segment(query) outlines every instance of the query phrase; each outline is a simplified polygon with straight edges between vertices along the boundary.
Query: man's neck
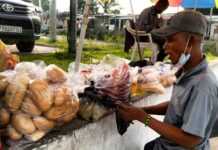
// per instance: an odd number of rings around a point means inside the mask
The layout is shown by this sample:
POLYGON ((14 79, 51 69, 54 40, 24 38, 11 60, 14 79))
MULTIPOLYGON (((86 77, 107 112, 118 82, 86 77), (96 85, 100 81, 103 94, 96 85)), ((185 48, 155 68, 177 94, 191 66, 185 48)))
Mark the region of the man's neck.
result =
POLYGON ((198 53, 198 54, 193 55, 190 59, 188 63, 183 67, 184 71, 186 72, 194 68, 198 65, 200 64, 203 59, 204 58, 202 53, 198 53))

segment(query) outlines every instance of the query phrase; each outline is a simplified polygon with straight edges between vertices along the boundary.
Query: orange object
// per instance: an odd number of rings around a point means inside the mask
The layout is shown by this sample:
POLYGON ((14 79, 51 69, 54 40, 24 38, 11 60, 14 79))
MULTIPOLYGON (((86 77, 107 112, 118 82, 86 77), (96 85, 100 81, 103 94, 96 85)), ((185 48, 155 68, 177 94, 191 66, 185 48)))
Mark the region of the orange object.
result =
POLYGON ((181 5, 182 1, 183 0, 169 0, 169 4, 170 6, 177 7, 181 5))
POLYGON ((14 69, 15 65, 19 62, 19 57, 16 55, 11 54, 9 49, 7 49, 7 47, 0 39, 0 71, 3 71, 9 69, 14 69))

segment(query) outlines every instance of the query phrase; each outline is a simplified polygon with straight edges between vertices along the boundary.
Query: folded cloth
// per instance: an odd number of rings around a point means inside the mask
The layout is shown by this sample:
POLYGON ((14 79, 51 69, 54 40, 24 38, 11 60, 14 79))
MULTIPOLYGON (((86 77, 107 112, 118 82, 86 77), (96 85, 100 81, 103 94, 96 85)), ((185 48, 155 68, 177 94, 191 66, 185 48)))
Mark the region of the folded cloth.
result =
POLYGON ((130 125, 130 122, 127 122, 123 120, 117 110, 115 113, 116 117, 116 121, 118 133, 121 135, 123 135, 127 130, 130 125))
POLYGON ((87 87, 84 91, 84 93, 79 93, 79 97, 82 98, 87 97, 88 99, 97 103, 99 103, 99 105, 103 105, 104 107, 109 108, 115 109, 115 113, 116 119, 117 129, 119 134, 122 135, 126 132, 128 127, 129 127, 130 123, 129 122, 125 122, 121 117, 117 110, 116 109, 116 103, 111 97, 107 96, 103 96, 99 94, 97 89, 93 86, 89 86, 91 87, 87 87))
POLYGON ((105 95, 101 95, 98 90, 98 88, 97 90, 94 86, 90 86, 90 87, 85 88, 84 93, 79 93, 79 97, 88 97, 90 100, 95 102, 101 105, 102 105, 107 108, 114 108, 116 107, 115 102, 111 97, 105 95))

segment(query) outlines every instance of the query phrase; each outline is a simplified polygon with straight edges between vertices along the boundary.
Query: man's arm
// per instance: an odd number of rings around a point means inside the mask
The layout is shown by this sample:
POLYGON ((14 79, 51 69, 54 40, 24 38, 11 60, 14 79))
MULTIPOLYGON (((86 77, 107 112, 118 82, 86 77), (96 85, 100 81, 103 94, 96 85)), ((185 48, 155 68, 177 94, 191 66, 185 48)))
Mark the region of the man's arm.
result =
POLYGON ((165 115, 169 104, 169 102, 165 102, 160 104, 152 106, 147 106, 142 108, 146 113, 156 115, 165 115))
MULTIPOLYGON (((161 122, 153 118, 152 117, 149 123, 149 127, 151 128, 164 137, 188 149, 192 149, 193 148, 201 142, 202 138, 185 132, 181 129, 166 123, 161 122)), ((147 114, 138 117, 138 119, 136 119, 144 124, 145 118, 147 114)))
MULTIPOLYGON (((190 134, 177 127, 174 126, 167 123, 162 122, 155 119, 156 118, 151 117, 150 122, 149 120, 148 126, 154 130, 162 136, 179 145, 188 149, 192 149, 193 148, 200 143, 202 139, 201 137, 190 134)), ((128 122, 128 121, 137 120, 143 123, 144 125, 146 117, 147 118, 150 117, 146 112, 139 108, 128 105, 123 104, 119 104, 117 108, 123 119, 128 122)))

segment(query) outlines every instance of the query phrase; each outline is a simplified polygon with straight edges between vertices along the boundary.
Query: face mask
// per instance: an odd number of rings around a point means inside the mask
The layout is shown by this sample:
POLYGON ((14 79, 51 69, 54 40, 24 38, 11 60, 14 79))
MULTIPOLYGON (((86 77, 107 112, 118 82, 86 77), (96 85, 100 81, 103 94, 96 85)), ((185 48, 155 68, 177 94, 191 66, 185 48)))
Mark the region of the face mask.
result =
POLYGON ((189 54, 187 54, 183 53, 180 57, 178 63, 177 64, 181 65, 179 66, 184 66, 188 61, 189 60, 191 55, 189 54))
MULTIPOLYGON (((189 36, 186 46, 184 51, 181 55, 177 63, 174 67, 174 71, 176 72, 182 68, 189 60, 191 56, 190 53, 186 54, 186 53, 190 39, 192 37, 189 36)), ((192 48, 191 46, 190 51, 192 48)))

